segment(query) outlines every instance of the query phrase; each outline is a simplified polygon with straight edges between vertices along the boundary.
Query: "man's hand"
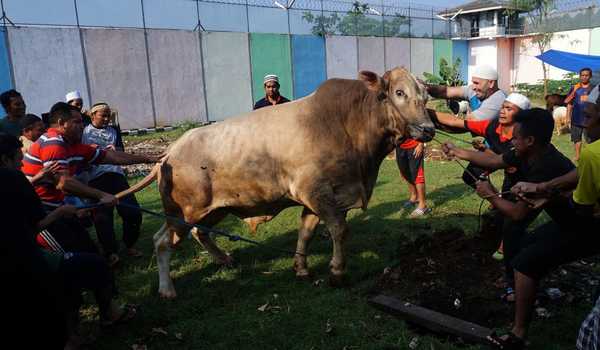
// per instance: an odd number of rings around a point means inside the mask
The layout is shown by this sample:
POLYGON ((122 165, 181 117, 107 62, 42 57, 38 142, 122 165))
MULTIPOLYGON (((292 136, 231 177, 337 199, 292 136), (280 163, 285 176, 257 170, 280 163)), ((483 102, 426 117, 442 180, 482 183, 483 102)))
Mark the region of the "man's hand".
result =
POLYGON ((51 162, 51 163, 43 167, 36 175, 32 177, 30 182, 35 185, 40 182, 53 183, 54 185, 57 181, 55 175, 59 173, 61 169, 61 165, 57 162, 51 162))
POLYGON ((485 199, 493 197, 498 195, 497 191, 489 181, 477 181, 476 184, 476 191, 477 193, 480 197, 485 199))
POLYGON ((454 158, 455 156, 455 155, 454 151, 456 150, 456 146, 452 143, 450 142, 446 142, 442 144, 442 151, 450 158, 454 158))
POLYGON ((473 148, 479 151, 485 151, 487 148, 482 139, 474 139, 472 142, 472 144, 473 148))
POLYGON ((419 143, 418 146, 415 147, 413 154, 415 158, 419 158, 422 156, 424 149, 424 143, 419 143))
POLYGON ((108 206, 110 207, 115 206, 118 202, 118 198, 113 195, 108 193, 104 193, 99 199, 98 205, 99 204, 100 204, 104 206, 108 206))
POLYGON ((523 196, 527 194, 547 194, 547 189, 544 183, 537 183, 521 182, 516 183, 511 189, 512 193, 519 196, 523 196))

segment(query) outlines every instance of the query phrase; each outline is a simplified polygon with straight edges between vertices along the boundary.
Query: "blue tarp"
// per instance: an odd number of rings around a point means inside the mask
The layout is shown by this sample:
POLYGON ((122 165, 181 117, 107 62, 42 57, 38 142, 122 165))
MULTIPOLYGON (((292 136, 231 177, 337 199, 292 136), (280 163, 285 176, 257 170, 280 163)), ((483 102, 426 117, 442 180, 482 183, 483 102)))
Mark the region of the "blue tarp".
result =
POLYGON ((577 72, 584 68, 591 68, 593 71, 600 70, 600 56, 585 55, 572 53, 556 50, 549 50, 535 57, 552 66, 568 71, 577 72))

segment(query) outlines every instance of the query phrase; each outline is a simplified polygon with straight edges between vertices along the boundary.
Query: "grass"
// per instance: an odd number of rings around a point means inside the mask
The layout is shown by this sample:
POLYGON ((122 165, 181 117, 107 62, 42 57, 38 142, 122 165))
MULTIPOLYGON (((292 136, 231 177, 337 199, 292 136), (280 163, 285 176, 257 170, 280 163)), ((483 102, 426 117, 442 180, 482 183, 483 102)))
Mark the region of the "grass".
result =
MULTIPOLYGON (((171 267, 178 298, 170 301, 162 300, 157 296, 158 278, 151 237, 163 222, 145 215, 139 246, 147 255, 137 260, 127 259, 117 275, 122 300, 141 305, 141 312, 133 322, 99 338, 96 343, 97 349, 131 349, 134 344, 143 344, 152 349, 406 349, 416 334, 402 321, 375 310, 367 304, 368 293, 385 267, 396 265, 398 245, 403 241, 449 228, 459 228, 472 235, 476 230, 480 199, 461 182, 462 168, 454 162, 426 161, 428 201, 433 210, 431 217, 424 219, 408 219, 400 204, 407 198, 407 189, 400 177, 394 161, 385 160, 381 167, 378 181, 367 211, 351 211, 348 218, 351 233, 348 240, 348 269, 351 288, 335 289, 317 281, 327 280, 332 243, 318 233, 324 231, 321 224, 310 248, 309 266, 318 283, 297 281, 292 270, 291 256, 258 246, 218 239, 219 246, 232 254, 238 264, 233 270, 217 270, 209 257, 195 241, 186 238, 173 256, 171 267)), ((589 307, 584 305, 544 321, 534 321, 531 349, 554 349, 573 348, 578 327, 589 307)), ((291 208, 284 211, 272 221, 260 227, 255 239, 266 244, 292 250, 295 246, 300 213, 300 208, 291 208)), ((476 347, 456 346, 445 338, 418 334, 420 340, 417 349, 480 349, 476 347)), ((161 211, 157 188, 152 186, 137 194, 141 206, 153 210, 161 211)), ((248 229, 237 219, 228 217, 219 227, 249 237, 248 229)), ((573 153, 567 135, 555 138, 555 144, 569 156, 573 153)), ((86 324, 90 327, 95 324, 96 309, 91 304, 87 308, 86 324)), ((494 183, 500 185, 500 173, 493 176, 494 183)))

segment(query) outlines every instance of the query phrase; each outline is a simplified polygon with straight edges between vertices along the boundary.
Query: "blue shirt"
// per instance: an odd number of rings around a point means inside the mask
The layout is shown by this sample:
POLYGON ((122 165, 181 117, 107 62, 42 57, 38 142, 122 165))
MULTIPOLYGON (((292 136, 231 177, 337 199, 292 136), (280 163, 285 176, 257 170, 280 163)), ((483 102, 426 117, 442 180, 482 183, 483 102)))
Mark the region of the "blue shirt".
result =
POLYGON ((568 94, 569 95, 572 93, 574 88, 578 87, 575 91, 575 95, 573 99, 570 103, 573 107, 571 117, 571 125, 582 127, 584 123, 584 118, 583 111, 585 103, 588 101, 588 98, 593 88, 591 84, 589 84, 588 87, 576 86, 571 88, 568 94))

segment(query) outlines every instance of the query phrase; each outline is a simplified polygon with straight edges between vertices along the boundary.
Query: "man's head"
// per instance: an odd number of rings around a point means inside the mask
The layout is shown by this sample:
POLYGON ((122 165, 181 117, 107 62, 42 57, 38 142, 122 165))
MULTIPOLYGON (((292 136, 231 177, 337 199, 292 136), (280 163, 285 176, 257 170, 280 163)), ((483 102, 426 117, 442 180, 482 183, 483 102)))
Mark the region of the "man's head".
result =
POLYGON ((44 132, 45 128, 43 121, 37 116, 33 114, 26 114, 26 117, 21 118, 20 122, 22 129, 22 135, 29 140, 33 142, 37 141, 44 132))
POLYGON ((93 105, 90 111, 91 122, 94 127, 99 128, 105 128, 109 125, 111 118, 111 110, 108 104, 104 103, 105 102, 101 102, 93 105))
POLYGON ((583 84, 588 84, 590 81, 592 77, 592 72, 591 68, 584 68, 580 70, 579 74, 580 82, 583 84))
POLYGON ((269 74, 264 77, 264 87, 266 96, 272 98, 277 98, 279 95, 279 90, 280 86, 278 76, 273 74, 269 74))
POLYGON ((77 107, 68 104, 64 102, 58 102, 53 105, 50 111, 50 124, 61 132, 67 142, 73 144, 80 143, 83 130, 83 123, 81 113, 77 107))
POLYGON ((77 107, 79 111, 81 111, 83 106, 83 100, 79 91, 75 90, 70 92, 66 94, 65 99, 66 103, 70 105, 77 107))
POLYGON ((7 117, 14 119, 18 119, 25 116, 26 110, 26 105, 20 93, 13 89, 12 89, 0 94, 0 103, 7 113, 7 117))
POLYGON ((15 136, 5 133, 0 132, 0 167, 17 170, 21 168, 21 163, 23 158, 23 154, 21 150, 22 144, 15 136))
POLYGON ((537 149, 541 149, 550 144, 554 128, 554 120, 551 114, 547 110, 539 108, 535 108, 528 110, 524 110, 517 113, 514 120, 515 124, 512 143, 518 156, 527 156, 533 154, 537 149))
POLYGON ((498 74, 496 70, 490 66, 486 65, 480 65, 476 66, 473 72, 472 83, 472 88, 476 95, 478 99, 483 100, 493 94, 498 88, 497 82, 498 78, 498 74))
POLYGON ((584 109, 584 120, 583 124, 587 137, 593 142, 597 141, 600 137, 600 105, 596 103, 586 103, 584 109))
POLYGON ((515 115, 522 110, 526 110, 530 108, 530 102, 528 98, 521 94, 515 93, 511 93, 505 100, 500 111, 499 118, 499 123, 503 125, 509 125, 513 124, 515 115))

